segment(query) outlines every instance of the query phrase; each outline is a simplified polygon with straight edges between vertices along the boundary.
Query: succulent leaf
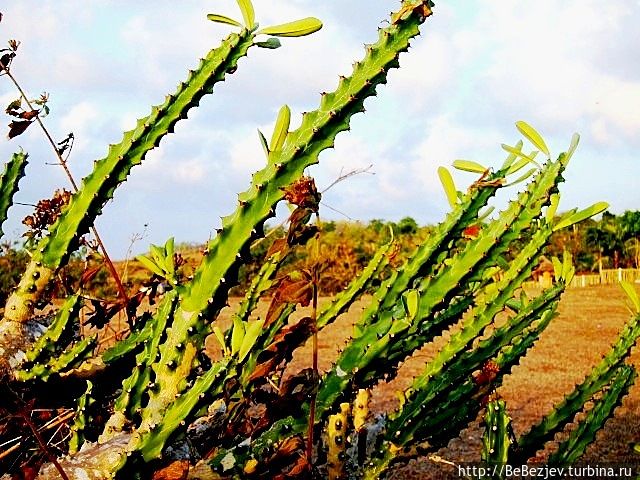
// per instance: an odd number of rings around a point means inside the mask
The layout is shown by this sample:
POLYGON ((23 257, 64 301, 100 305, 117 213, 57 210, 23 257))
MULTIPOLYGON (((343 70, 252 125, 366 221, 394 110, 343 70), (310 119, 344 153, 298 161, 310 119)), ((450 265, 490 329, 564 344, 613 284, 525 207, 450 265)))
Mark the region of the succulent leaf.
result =
POLYGON ((308 17, 299 20, 269 27, 260 30, 255 34, 263 34, 281 37, 296 37, 305 36, 314 33, 322 28, 322 22, 318 19, 314 17, 308 17))
POLYGON ((241 23, 233 19, 223 15, 215 14, 208 14, 207 17, 210 20, 217 23, 229 24, 230 25, 239 27, 243 27, 241 23))
POLYGON ((531 126, 527 123, 523 121, 517 121, 516 124, 517 129, 538 149, 544 153, 547 157, 551 156, 549 150, 544 140, 540 134, 531 126))

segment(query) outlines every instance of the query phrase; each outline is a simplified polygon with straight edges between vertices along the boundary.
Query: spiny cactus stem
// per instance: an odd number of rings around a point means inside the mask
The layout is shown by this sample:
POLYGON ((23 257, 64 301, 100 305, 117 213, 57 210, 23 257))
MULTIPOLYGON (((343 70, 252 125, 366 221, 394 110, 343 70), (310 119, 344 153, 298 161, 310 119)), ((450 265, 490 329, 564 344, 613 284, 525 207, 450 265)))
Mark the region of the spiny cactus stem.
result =
POLYGON ((614 370, 613 378, 602 393, 602 397, 595 401, 593 407, 579 423, 577 428, 571 431, 569 438, 560 444, 558 450, 549 457, 548 461, 549 465, 568 464, 574 463, 584 452, 589 444, 595 439, 597 432, 601 429, 616 407, 621 404, 623 396, 627 394, 629 389, 634 383, 637 374, 633 367, 626 365, 621 365, 614 370))
POLYGON ((0 176, 0 237, 3 236, 2 226, 7 218, 8 211, 13 203, 13 198, 18 191, 20 180, 24 177, 26 167, 28 163, 28 154, 21 150, 13 154, 10 161, 6 165, 4 171, 0 176))
POLYGON ((557 431, 561 430, 592 396, 610 382, 616 371, 616 367, 622 363, 629 354, 637 339, 640 335, 640 316, 635 316, 629 320, 619 335, 615 344, 585 378, 583 382, 578 385, 568 394, 537 424, 521 436, 519 442, 520 448, 517 460, 525 459, 534 454, 537 446, 553 437, 557 431))
POLYGON ((336 91, 321 98, 320 109, 304 114, 302 123, 298 129, 288 133, 282 149, 273 153, 273 157, 265 168, 255 174, 248 190, 240 194, 239 198, 246 205, 237 207, 235 212, 222 220, 222 232, 209 242, 209 251, 196 271, 192 282, 180 289, 181 300, 175 316, 178 320, 160 348, 161 360, 154 368, 161 383, 161 395, 152 394, 146 412, 153 408, 162 410, 184 386, 164 364, 176 356, 175 347, 177 343, 192 342, 194 347, 201 345, 207 324, 204 318, 215 318, 224 305, 230 284, 229 278, 233 279, 239 266, 238 253, 246 251, 265 221, 274 215, 274 208, 284 195, 282 188, 288 186, 301 176, 306 168, 318 162, 319 152, 332 147, 337 134, 347 129, 351 116, 363 111, 363 101, 374 94, 377 86, 386 82, 388 69, 397 68, 399 54, 407 50, 411 39, 419 34, 419 26, 425 19, 412 17, 382 30, 375 46, 354 69, 352 76, 341 79, 336 91), (264 189, 258 189, 256 185, 264 185, 264 189))

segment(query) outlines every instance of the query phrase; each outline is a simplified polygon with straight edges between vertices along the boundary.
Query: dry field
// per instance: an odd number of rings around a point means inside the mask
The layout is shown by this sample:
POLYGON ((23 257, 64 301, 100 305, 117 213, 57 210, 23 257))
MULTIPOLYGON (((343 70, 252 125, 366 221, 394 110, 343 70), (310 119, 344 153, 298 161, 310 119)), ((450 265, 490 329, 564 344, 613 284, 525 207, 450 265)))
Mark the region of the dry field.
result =
MULTIPOLYGON (((536 345, 505 380, 498 393, 507 403, 517 436, 534 423, 571 389, 601 357, 615 339, 617 334, 629 315, 621 289, 615 285, 571 289, 566 292, 560 305, 558 317, 553 320, 536 345)), ((640 464, 640 456, 633 453, 631 444, 640 440, 640 385, 636 385, 590 448, 584 458, 585 462, 620 462, 640 464)), ((391 384, 379 386, 374 392, 372 410, 379 411, 393 409, 396 403, 394 392, 407 385, 429 357, 431 349, 427 348, 417 354, 403 366, 398 377, 391 384)), ((343 344, 364 303, 356 305, 334 325, 320 332, 320 367, 326 369, 336 357, 338 347, 343 344)), ((482 432, 477 421, 446 448, 438 452, 438 456, 448 462, 479 461, 479 449, 482 432)), ((419 458, 404 466, 395 467, 391 479, 418 479, 455 478, 454 467, 425 458, 419 458)), ((310 365, 310 350, 307 346, 295 354, 292 368, 300 368, 310 365)), ((640 366, 640 354, 635 350, 630 361, 640 366)))

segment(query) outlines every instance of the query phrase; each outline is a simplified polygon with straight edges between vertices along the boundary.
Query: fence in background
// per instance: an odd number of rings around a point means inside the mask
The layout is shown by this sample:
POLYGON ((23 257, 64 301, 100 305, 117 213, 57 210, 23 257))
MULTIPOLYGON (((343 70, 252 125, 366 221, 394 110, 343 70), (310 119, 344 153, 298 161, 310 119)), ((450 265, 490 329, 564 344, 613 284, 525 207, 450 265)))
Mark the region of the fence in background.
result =
MULTIPOLYGON (((575 275, 569 287, 584 287, 598 285, 616 284, 621 281, 625 281, 631 283, 640 283, 640 269, 603 269, 600 273, 590 274, 579 274, 575 275)), ((525 283, 530 287, 541 287, 545 288, 551 285, 551 275, 544 274, 539 277, 537 281, 531 281, 525 283)))

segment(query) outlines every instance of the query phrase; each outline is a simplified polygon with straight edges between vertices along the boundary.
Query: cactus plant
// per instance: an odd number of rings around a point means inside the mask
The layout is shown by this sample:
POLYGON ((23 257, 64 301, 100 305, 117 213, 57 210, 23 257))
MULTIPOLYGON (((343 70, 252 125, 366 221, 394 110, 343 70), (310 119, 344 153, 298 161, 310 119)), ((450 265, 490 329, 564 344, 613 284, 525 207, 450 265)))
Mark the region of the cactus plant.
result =
MULTIPOLYGON (((577 146, 578 136, 554 162, 542 137, 530 125, 519 121, 516 128, 537 150, 527 155, 520 141, 496 171, 471 161, 455 161, 454 167, 480 175, 465 192, 458 192, 447 169, 438 171, 452 210, 402 266, 389 269, 395 240, 381 246, 359 276, 325 308, 296 322, 291 317, 304 295, 278 296, 283 279, 317 295, 317 275, 294 271, 281 278, 277 276, 289 252, 318 232, 307 224, 319 208, 320 196, 305 171, 363 109, 363 102, 376 92, 431 12, 431 1, 404 0, 363 56, 332 93, 323 93, 317 109, 303 114, 301 126, 290 132, 291 111, 286 105, 280 110, 270 142, 259 134, 268 162, 253 176, 248 189, 239 195, 235 211, 225 218, 191 279, 182 279, 175 272, 173 238, 138 260, 152 272, 172 285, 155 310, 138 316, 135 328, 109 348, 95 349, 96 337, 75 338, 82 295, 70 295, 48 326, 32 320, 35 304, 54 273, 67 261, 80 239, 132 169, 228 73, 233 73, 250 46, 277 47, 277 40, 257 41, 257 36, 302 36, 316 31, 322 25, 314 18, 259 29, 250 0, 238 0, 244 23, 213 13, 208 19, 240 28, 209 53, 181 86, 101 159, 38 247, 0 322, 0 358, 3 381, 22 388, 91 378, 78 400, 68 456, 42 468, 41 479, 65 468, 77 478, 136 478, 158 467, 194 434, 205 436, 210 448, 202 448, 199 474, 240 478, 323 475, 333 478, 382 478, 406 449, 432 450, 445 444, 475 418, 512 366, 518 363, 553 318, 561 295, 574 273, 569 256, 555 260, 556 284, 531 299, 521 289, 523 282, 529 277, 552 233, 603 211, 604 203, 555 219, 563 174, 577 146), (331 324, 382 277, 335 364, 319 378, 316 371, 304 370, 288 379, 273 374, 289 361, 295 347, 331 324), (240 268, 280 201, 292 203, 289 232, 274 251, 270 251, 225 330, 218 321, 240 268), (452 327, 450 338, 402 394, 398 409, 374 420, 369 413, 369 388, 392 377, 406 358, 452 327), (531 181, 503 211, 490 220, 486 208, 497 191, 532 177, 531 181), (96 442, 87 435, 87 407, 99 404, 110 413, 96 442), (212 333, 221 345, 221 356, 214 360, 204 355, 204 339, 212 333), (255 307, 275 289, 268 317, 256 318, 255 307), (246 412, 259 403, 266 410, 262 422, 246 423, 246 412), (304 435, 317 451, 316 457, 298 455, 304 435), (546 163, 521 173, 539 152, 547 157, 546 163), (503 324, 496 325, 497 316, 511 311, 503 324), (94 391, 99 385, 107 394, 102 399, 94 391)), ((596 393, 604 396, 551 460, 572 462, 611 414, 636 375, 622 364, 640 331, 636 320, 626 327, 619 342, 587 378, 537 426, 518 440, 518 450, 512 450, 505 404, 498 400, 488 404, 485 461, 502 462, 516 455, 530 456, 573 418, 596 393)), ((16 154, 1 182, 0 220, 6 211, 23 172, 26 154, 16 154)))
MULTIPOLYGON (((483 441, 482 460, 489 466, 507 464, 509 457, 509 451, 513 443, 513 433, 510 427, 510 419, 506 411, 506 405, 504 401, 500 400, 490 402, 487 406, 485 417, 485 433, 483 437, 483 441)), ((494 478, 498 479, 503 478, 503 475, 495 475, 494 478)))

